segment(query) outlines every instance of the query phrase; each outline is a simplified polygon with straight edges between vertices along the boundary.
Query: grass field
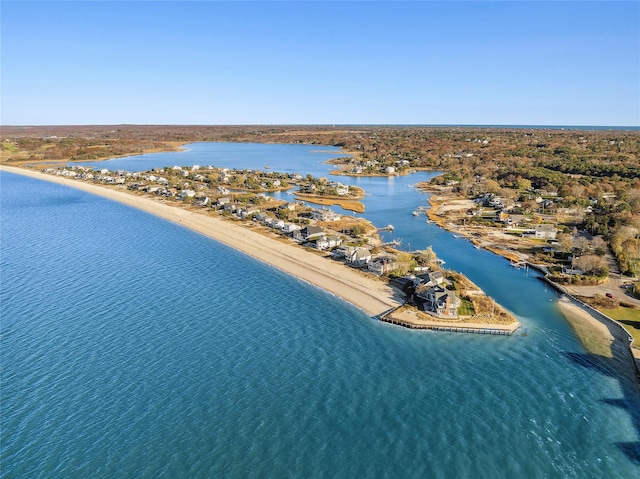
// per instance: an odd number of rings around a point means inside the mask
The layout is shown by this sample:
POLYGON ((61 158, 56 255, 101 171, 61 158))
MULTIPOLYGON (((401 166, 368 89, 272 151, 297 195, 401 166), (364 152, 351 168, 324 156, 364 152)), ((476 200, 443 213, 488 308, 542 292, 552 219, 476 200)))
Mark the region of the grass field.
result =
POLYGON ((640 310, 624 307, 620 307, 615 309, 606 309, 598 308, 598 310, 622 324, 629 333, 634 337, 635 345, 640 345, 640 310))
POLYGON ((473 304, 469 299, 463 298, 462 297, 460 306, 458 309, 458 314, 461 316, 472 316, 475 312, 473 305, 473 304))

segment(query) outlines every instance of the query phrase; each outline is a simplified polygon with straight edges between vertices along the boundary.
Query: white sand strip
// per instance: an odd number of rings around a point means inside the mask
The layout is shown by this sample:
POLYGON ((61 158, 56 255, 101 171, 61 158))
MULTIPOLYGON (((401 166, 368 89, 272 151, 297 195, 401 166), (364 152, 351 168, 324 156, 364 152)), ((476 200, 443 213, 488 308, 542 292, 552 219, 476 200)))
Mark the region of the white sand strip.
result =
POLYGON ((397 292, 381 281, 345 266, 291 244, 285 243, 222 219, 187 210, 178 206, 171 206, 151 197, 134 195, 123 189, 117 189, 62 177, 54 176, 31 170, 0 165, 1 170, 55 183, 75 188, 126 204, 184 226, 205 235, 325 290, 356 306, 372 316, 376 316, 400 304, 397 292))

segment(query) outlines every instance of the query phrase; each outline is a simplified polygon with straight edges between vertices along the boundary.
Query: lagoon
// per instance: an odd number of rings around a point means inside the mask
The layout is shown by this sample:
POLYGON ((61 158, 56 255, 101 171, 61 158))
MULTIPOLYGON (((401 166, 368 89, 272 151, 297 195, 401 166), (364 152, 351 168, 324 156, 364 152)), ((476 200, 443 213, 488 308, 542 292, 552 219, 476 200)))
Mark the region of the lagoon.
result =
MULTIPOLYGON (((338 178, 367 190, 365 217, 380 226, 393 222, 404 248, 419 249, 431 245, 448 267, 461 271, 518 316, 524 328, 512 338, 411 331, 376 321, 336 298, 188 230, 130 208, 71 189, 2 172, 1 179, 2 354, 2 466, 5 477, 490 477, 627 478, 639 475, 640 394, 628 365, 587 354, 555 306, 556 295, 530 273, 511 269, 508 262, 410 214, 416 206, 426 204, 427 196, 407 186, 428 178, 430 173, 390 178, 338 178)), ((188 154, 184 163, 297 172, 325 177, 329 170, 321 153, 299 153, 301 145, 279 145, 275 157, 269 145, 252 146, 258 153, 254 159, 235 158, 226 165, 211 157, 216 148, 243 150, 247 144, 193 144, 158 167, 179 164, 176 156, 188 154)))

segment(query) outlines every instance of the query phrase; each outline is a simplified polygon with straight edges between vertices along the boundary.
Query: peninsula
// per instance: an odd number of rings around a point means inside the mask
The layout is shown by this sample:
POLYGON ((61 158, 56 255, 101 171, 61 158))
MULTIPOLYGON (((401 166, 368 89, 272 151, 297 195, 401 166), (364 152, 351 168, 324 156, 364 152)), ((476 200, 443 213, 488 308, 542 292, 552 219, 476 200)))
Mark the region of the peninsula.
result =
MULTIPOLYGON (((335 173, 353 176, 395 176, 421 170, 444 172, 426 185, 431 193, 429 220, 482 248, 504 256, 517 268, 530 263, 547 269, 552 279, 586 302, 608 314, 622 316, 628 331, 638 339, 640 326, 637 316, 640 306, 639 258, 640 166, 639 159, 640 132, 636 129, 523 128, 511 127, 288 126, 211 126, 107 125, 103 126, 80 126, 2 127, 2 163, 8 166, 65 164, 69 161, 96 160, 160 150, 175 150, 185 143, 199 141, 307 144, 338 146, 346 157, 330 161, 339 168, 335 173)), ((339 182, 326 181, 326 185, 308 183, 318 188, 310 196, 298 196, 302 200, 328 206, 335 204, 361 212, 356 190, 343 195, 339 182)))
POLYGON ((54 176, 23 168, 10 167, 2 165, 1 170, 71 187, 110 199, 158 216, 202 234, 251 256, 311 284, 319 287, 337 296, 361 309, 371 316, 376 316, 401 305, 402 301, 398 293, 384 283, 368 277, 355 270, 348 269, 339 264, 330 262, 311 252, 295 248, 278 240, 258 233, 250 229, 218 218, 207 216, 182 208, 169 205, 148 197, 135 195, 114 189, 58 176, 54 176))
MULTIPOLYGON (((180 196, 171 188, 150 183, 168 184, 169 180, 157 174, 125 173, 115 173, 104 170, 93 173, 91 169, 80 167, 48 168, 43 172, 1 165, 2 170, 76 188, 111 199, 159 216, 210 237, 342 298, 370 315, 388 322, 411 328, 494 334, 512 334, 521 324, 462 275, 449 271, 441 272, 435 255, 430 250, 416 255, 422 266, 410 266, 417 261, 413 254, 380 250, 385 246, 376 244, 364 247, 368 242, 376 243, 377 235, 358 240, 358 236, 366 229, 358 219, 347 218, 341 222, 340 216, 324 208, 304 214, 313 219, 293 215, 292 210, 304 208, 291 202, 264 209, 274 211, 277 216, 271 216, 250 205, 259 199, 261 193, 245 198, 245 204, 230 203, 228 196, 218 196, 213 203, 208 196, 196 196, 193 190, 183 189, 180 196), (316 224, 331 224, 334 229, 325 231, 322 227, 308 225, 311 220, 316 224), (307 222, 305 229, 296 223, 286 223, 281 218, 307 222), (356 236, 328 235, 336 230, 356 236), (397 275, 389 282, 384 274, 393 272, 397 275)), ((173 171, 181 180, 204 177, 203 173, 217 176, 214 167, 183 169, 175 168, 181 172, 173 171)), ((263 195, 262 200, 270 204, 263 195)))

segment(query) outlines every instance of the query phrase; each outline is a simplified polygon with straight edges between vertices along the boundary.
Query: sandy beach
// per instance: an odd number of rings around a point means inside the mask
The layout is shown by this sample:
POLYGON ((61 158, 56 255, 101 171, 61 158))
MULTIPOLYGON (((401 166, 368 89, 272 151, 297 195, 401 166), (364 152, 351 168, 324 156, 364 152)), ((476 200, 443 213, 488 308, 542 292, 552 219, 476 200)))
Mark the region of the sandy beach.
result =
POLYGON ((638 348, 629 348, 629 336, 622 326, 617 326, 611 322, 600 319, 595 315, 584 309, 574 302, 564 294, 558 302, 558 307, 563 315, 571 325, 585 347, 589 353, 596 354, 604 357, 611 358, 617 355, 623 357, 632 356, 632 361, 639 361, 638 348))
POLYGON ((621 338, 616 338, 609 327, 569 299, 568 297, 563 295, 558 301, 559 310, 573 328, 582 343, 589 352, 595 354, 606 357, 613 357, 612 350, 612 346, 615 340, 621 338))
POLYGON ((325 290, 350 303, 372 316, 376 316, 402 304, 401 294, 379 280, 291 244, 287 244, 231 222, 168 205, 156 199, 134 195, 125 191, 61 177, 49 175, 35 171, 1 165, 0 169, 7 172, 14 173, 75 188, 119 202, 158 216, 207 236, 279 269, 300 279, 325 290))

